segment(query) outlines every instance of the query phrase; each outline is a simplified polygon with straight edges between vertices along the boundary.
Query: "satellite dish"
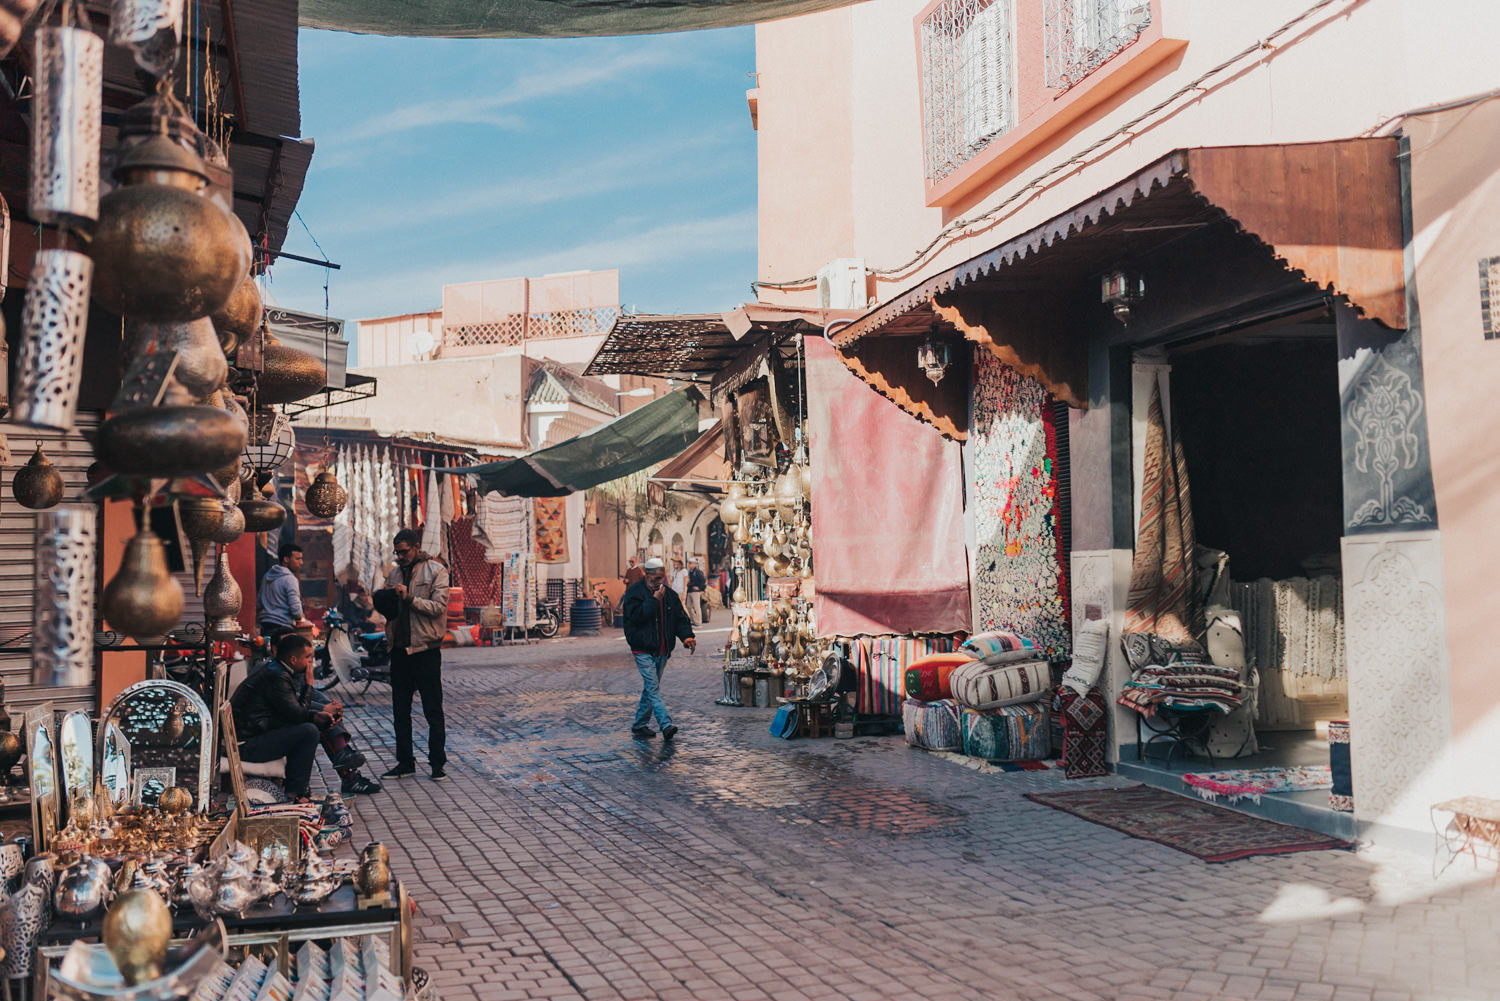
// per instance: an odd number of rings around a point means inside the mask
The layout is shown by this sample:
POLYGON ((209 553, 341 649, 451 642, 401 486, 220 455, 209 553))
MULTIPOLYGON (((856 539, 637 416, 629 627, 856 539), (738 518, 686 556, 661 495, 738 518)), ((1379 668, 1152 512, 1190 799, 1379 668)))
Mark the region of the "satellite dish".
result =
POLYGON ((430 355, 436 345, 436 339, 430 330, 424 329, 418 329, 412 333, 410 344, 410 351, 414 358, 421 359, 430 355))

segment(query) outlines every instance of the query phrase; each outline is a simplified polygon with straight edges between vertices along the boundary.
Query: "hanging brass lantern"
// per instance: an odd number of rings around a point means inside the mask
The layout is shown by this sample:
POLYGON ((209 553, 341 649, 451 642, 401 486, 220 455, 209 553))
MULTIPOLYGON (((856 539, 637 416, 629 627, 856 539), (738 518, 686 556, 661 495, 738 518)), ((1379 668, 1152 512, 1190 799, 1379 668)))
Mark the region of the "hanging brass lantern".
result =
POLYGON ((218 498, 206 497, 180 497, 177 502, 179 521, 190 542, 195 586, 195 593, 201 594, 204 560, 208 547, 215 539, 216 534, 224 527, 227 506, 218 498))
POLYGON ((102 613, 111 625, 142 642, 147 638, 164 636, 180 619, 184 606, 184 594, 180 585, 168 570, 165 549, 160 539, 143 525, 127 543, 119 571, 105 588, 102 597, 102 613))
POLYGON ((229 413, 221 409, 194 403, 186 388, 172 379, 160 405, 126 410, 107 420, 99 429, 97 447, 98 458, 112 471, 132 475, 160 477, 190 476, 221 469, 232 461, 245 447, 246 435, 244 427, 229 413))
MULTIPOLYGON (((284 523, 286 515, 285 509, 278 503, 264 495, 259 497, 253 496, 240 502, 239 508, 244 516, 244 530, 251 532, 262 532, 276 530, 284 523)), ((269 494, 270 488, 268 483, 263 494, 269 494)))
POLYGON ((264 332, 263 360, 264 368, 257 380, 257 402, 264 406, 294 402, 323 391, 327 381, 327 370, 325 365, 311 353, 284 345, 266 328, 264 332))
POLYGON ((53 507, 62 499, 65 487, 61 473, 47 460, 38 442, 35 452, 27 464, 17 471, 12 482, 13 493, 20 504, 25 507, 38 510, 53 507))
POLYGON ((205 400, 223 385, 228 374, 227 360, 216 336, 212 322, 206 316, 191 321, 163 323, 147 321, 131 321, 126 324, 130 339, 130 353, 143 354, 149 351, 177 351, 179 357, 172 373, 194 399, 205 400))
POLYGON ((121 185, 100 202, 98 223, 90 249, 95 264, 94 299, 121 316, 165 322, 185 322, 211 314, 225 304, 251 266, 252 246, 229 212, 201 194, 207 184, 207 168, 199 157, 163 134, 155 134, 124 152, 114 173, 121 185))
POLYGON ((216 639, 233 638, 240 631, 237 617, 242 603, 242 590, 230 571, 227 549, 221 545, 218 552, 216 572, 205 589, 203 600, 204 613, 208 620, 208 635, 216 639))
POLYGON ((227 354, 234 352, 240 342, 252 336, 261 326, 263 314, 262 298, 258 284, 248 272, 241 280, 225 304, 211 316, 211 322, 217 334, 221 348, 227 354))
POLYGON ((330 470, 320 472, 304 494, 304 501, 307 509, 313 514, 321 518, 332 518, 344 509, 348 495, 330 470))
POLYGON ((223 522, 211 537, 211 541, 224 545, 234 542, 243 535, 245 528, 245 518, 238 505, 240 494, 240 482, 236 481, 226 488, 226 498, 217 502, 223 509, 223 522))

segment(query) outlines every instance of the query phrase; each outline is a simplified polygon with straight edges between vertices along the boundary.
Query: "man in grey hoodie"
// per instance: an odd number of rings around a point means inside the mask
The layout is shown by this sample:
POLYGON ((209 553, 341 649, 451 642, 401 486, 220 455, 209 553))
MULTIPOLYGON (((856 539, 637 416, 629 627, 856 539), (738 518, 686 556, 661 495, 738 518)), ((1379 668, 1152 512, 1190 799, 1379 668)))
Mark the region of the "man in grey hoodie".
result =
POLYGON ((312 624, 305 619, 300 596, 299 572, 303 564, 303 549, 295 544, 283 544, 278 551, 278 563, 263 576, 259 591, 260 613, 258 618, 261 634, 272 644, 283 634, 312 624))

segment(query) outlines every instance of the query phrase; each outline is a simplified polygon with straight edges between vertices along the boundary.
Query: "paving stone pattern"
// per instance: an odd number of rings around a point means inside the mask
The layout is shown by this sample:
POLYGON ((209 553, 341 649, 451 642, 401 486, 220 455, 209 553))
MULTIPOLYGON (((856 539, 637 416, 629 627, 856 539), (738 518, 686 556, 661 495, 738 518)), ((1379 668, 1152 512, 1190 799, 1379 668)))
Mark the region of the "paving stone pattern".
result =
MULTIPOLYGON (((354 799, 356 841, 382 839, 419 906, 417 963, 430 971, 444 1001, 520 1001, 524 999, 1072 999, 1239 999, 1353 1001, 1500 999, 1500 879, 1459 868, 1435 883, 1430 860, 1388 851, 1316 852, 1211 865, 1024 800, 1027 791, 1126 783, 1113 777, 1069 782, 1056 771, 983 774, 906 747, 900 737, 779 741, 767 735, 770 710, 715 707, 722 680, 714 655, 674 656, 663 681, 666 699, 682 732, 674 744, 632 740, 628 731, 640 681, 615 632, 605 637, 444 652, 451 779, 434 784, 420 759, 418 777, 390 782, 382 794, 354 799)), ((374 762, 393 761, 388 690, 378 684, 347 711, 374 762)), ((425 726, 417 713, 418 751, 425 750, 425 726)))

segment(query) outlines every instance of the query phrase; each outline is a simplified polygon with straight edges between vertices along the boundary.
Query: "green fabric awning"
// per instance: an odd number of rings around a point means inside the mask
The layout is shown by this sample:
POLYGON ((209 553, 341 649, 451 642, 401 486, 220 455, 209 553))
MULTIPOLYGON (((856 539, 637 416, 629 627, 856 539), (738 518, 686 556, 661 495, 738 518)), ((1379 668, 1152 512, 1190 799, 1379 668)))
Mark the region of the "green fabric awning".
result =
POLYGON ((675 457, 699 438, 699 405, 704 396, 695 387, 685 387, 566 441, 523 457, 447 471, 474 476, 482 492, 499 492, 508 496, 551 497, 562 496, 606 483, 675 457))
POLYGON ((397 36, 452 37, 568 37, 641 34, 739 26, 848 6, 860 0, 594 0, 563 2, 556 0, 425 0, 300 0, 299 16, 301 27, 397 36))

